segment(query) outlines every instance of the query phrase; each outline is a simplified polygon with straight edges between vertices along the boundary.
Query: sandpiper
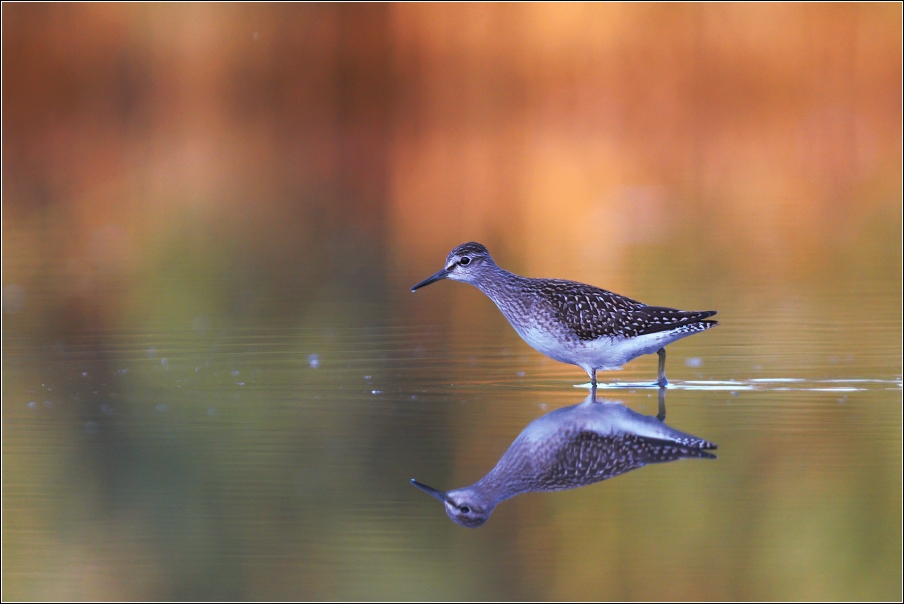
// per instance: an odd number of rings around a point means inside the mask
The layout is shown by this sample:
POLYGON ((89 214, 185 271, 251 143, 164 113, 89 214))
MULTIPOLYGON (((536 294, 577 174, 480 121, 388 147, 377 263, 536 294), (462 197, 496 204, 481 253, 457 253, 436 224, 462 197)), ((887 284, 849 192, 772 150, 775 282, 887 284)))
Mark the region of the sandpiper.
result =
POLYGON ((522 277, 502 269, 494 262, 485 246, 474 241, 457 246, 449 254, 443 269, 411 288, 411 292, 440 280, 449 279, 467 282, 477 287, 495 303, 519 335, 534 349, 558 361, 576 365, 584 369, 590 377, 592 388, 597 386, 596 371, 616 369, 639 356, 656 352, 659 358, 657 386, 664 387, 668 384, 665 374, 665 346, 677 340, 717 325, 716 320, 704 320, 718 311, 684 311, 665 307, 649 306, 618 294, 585 284, 566 280, 522 277))
POLYGON ((492 470, 471 486, 444 492, 411 479, 411 483, 443 502, 448 516, 457 524, 470 528, 481 526, 500 502, 523 493, 541 491, 556 491, 580 487, 604 480, 652 463, 661 463, 686 458, 716 458, 706 450, 716 449, 718 445, 667 426, 659 418, 665 415, 664 398, 660 398, 660 416, 655 417, 642 415, 616 402, 598 402, 593 391, 583 403, 553 411, 531 422, 514 441, 492 470))

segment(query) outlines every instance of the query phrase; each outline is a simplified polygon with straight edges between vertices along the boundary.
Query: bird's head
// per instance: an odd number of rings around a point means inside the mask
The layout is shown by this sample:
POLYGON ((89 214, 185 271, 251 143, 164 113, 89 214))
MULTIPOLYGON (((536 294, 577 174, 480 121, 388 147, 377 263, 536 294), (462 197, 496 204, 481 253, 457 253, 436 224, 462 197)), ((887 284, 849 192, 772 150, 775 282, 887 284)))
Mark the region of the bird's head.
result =
POLYGON ((475 242, 467 242, 456 247, 448 254, 444 268, 430 277, 412 287, 412 292, 427 285, 446 278, 471 283, 477 282, 487 269, 496 266, 485 246, 475 242))
POLYGON ((446 492, 440 491, 411 479, 411 483, 444 503, 447 515, 456 523, 467 528, 475 528, 483 525, 487 520, 495 507, 495 504, 484 501, 474 489, 469 487, 446 492))

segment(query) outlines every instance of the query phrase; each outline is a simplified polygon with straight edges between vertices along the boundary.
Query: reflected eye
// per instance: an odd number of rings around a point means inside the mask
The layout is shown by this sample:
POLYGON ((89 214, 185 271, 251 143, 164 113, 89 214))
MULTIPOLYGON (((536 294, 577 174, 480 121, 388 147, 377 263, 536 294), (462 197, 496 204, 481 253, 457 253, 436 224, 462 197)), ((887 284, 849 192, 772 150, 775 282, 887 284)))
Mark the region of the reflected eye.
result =
POLYGON ((461 512, 466 514, 469 513, 470 513, 470 508, 467 506, 461 506, 460 509, 461 512))
POLYGON ((460 259, 460 265, 462 266, 466 266, 470 264, 471 260, 469 257, 465 256, 460 259))

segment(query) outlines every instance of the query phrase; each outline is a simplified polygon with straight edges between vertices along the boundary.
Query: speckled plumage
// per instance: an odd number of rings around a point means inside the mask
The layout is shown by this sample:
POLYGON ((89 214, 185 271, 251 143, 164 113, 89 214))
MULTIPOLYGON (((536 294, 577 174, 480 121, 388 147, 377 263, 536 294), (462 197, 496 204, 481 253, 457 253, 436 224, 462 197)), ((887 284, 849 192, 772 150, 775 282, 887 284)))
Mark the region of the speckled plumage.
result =
POLYGON ((528 481, 534 491, 555 491, 580 487, 610 478, 651 463, 661 463, 689 457, 714 457, 704 450, 672 442, 646 438, 632 434, 602 435, 589 431, 581 431, 575 434, 565 436, 566 443, 556 454, 555 462, 545 471, 528 481))
POLYGON ((597 401, 592 393, 583 403, 554 411, 535 420, 524 429, 490 472, 473 485, 445 493, 414 483, 444 501, 448 516, 463 526, 473 527, 482 525, 500 502, 522 493, 571 489, 595 483, 653 463, 661 463, 686 458, 715 458, 709 451, 718 447, 713 443, 671 428, 656 418, 639 414, 618 403, 597 401))
POLYGON ((474 241, 457 246, 447 257, 445 268, 426 280, 414 286, 412 291, 444 278, 468 282, 477 287, 494 302, 521 337, 536 350, 556 360, 581 366, 588 373, 595 385, 596 370, 617 368, 640 355, 660 352, 660 385, 665 385, 664 366, 664 347, 673 341, 715 326, 717 321, 705 320, 717 311, 684 311, 667 307, 651 306, 594 286, 567 280, 527 278, 506 271, 495 264, 485 247, 474 241))

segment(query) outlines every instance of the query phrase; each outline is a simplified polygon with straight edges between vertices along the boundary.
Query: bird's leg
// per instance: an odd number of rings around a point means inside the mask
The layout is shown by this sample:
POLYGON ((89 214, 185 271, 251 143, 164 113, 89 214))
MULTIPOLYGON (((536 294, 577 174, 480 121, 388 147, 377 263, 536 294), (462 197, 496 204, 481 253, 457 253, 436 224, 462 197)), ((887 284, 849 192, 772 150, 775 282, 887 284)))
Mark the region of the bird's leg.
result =
POLYGON ((666 354, 664 346, 657 351, 659 361, 658 364, 658 374, 657 385, 661 388, 665 388, 668 383, 665 374, 665 366, 666 354))
POLYGON ((665 398, 666 388, 659 388, 658 397, 658 413, 656 417, 659 421, 664 422, 666 415, 665 402, 665 398))
POLYGON ((597 387, 596 369, 590 369, 591 387, 591 392, 595 399, 597 387))

